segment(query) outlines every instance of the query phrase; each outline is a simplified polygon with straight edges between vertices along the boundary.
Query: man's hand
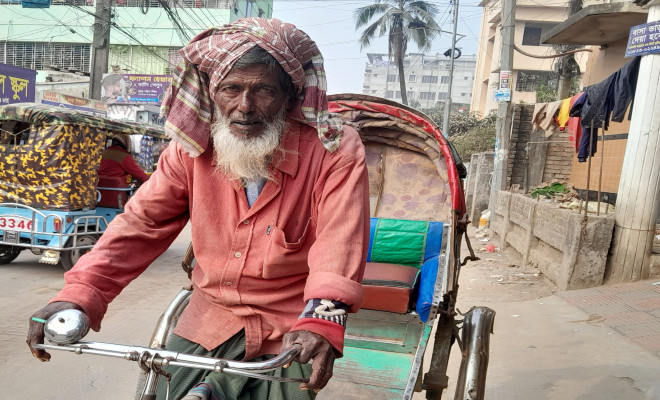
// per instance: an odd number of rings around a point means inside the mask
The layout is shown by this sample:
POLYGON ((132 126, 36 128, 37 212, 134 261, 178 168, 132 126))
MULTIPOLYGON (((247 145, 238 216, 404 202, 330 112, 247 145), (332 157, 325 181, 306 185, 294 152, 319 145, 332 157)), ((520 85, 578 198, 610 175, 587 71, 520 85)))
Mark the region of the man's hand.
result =
POLYGON ((289 332, 284 335, 281 351, 291 348, 294 344, 298 344, 302 345, 302 351, 293 359, 302 364, 306 364, 313 358, 312 368, 312 372, 308 383, 304 383, 300 385, 300 390, 313 390, 317 392, 324 388, 333 374, 333 366, 336 356, 333 348, 326 339, 319 335, 308 331, 301 330, 289 332))
POLYGON ((68 302, 55 302, 49 304, 32 315, 30 320, 28 334, 26 342, 30 348, 32 355, 42 361, 50 361, 51 355, 43 350, 35 349, 34 345, 44 343, 44 323, 35 321, 31 318, 46 320, 56 312, 67 309, 76 309, 82 311, 82 309, 76 304, 68 302))

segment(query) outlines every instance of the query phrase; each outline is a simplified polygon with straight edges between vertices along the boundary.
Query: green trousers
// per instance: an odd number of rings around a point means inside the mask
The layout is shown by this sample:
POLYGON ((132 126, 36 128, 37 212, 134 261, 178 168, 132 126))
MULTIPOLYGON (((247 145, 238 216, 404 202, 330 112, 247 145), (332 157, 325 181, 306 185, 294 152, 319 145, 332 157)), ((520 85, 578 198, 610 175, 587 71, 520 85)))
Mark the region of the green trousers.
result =
MULTIPOLYGON (((170 366, 163 369, 172 375, 169 387, 169 400, 180 400, 196 385, 203 382, 212 388, 213 399, 232 400, 315 400, 316 394, 312 391, 301 391, 298 383, 269 381, 225 373, 220 373, 204 370, 170 366)), ((173 334, 168 341, 167 349, 172 351, 218 358, 241 360, 245 353, 245 336, 243 330, 210 352, 200 345, 173 334)), ((289 368, 280 368, 269 373, 269 375, 291 378, 308 378, 311 374, 311 365, 293 362, 289 368)), ((157 400, 165 400, 168 388, 165 380, 162 376, 159 380, 157 400)), ((264 355, 249 361, 262 361, 274 357, 274 355, 264 355)))

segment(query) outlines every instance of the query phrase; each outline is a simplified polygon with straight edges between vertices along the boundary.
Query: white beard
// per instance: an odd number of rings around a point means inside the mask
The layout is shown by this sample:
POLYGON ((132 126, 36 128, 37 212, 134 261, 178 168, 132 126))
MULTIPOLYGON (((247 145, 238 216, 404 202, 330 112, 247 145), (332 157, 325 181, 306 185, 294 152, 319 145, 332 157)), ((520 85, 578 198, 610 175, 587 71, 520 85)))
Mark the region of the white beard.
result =
POLYGON ((244 183, 249 182, 255 182, 263 178, 272 179, 268 166, 273 155, 279 148, 281 138, 286 126, 286 109, 284 106, 277 114, 271 122, 266 123, 263 133, 259 137, 245 138, 238 138, 230 132, 230 120, 216 108, 213 122, 211 126, 211 132, 215 153, 216 169, 225 173, 231 172, 244 183))

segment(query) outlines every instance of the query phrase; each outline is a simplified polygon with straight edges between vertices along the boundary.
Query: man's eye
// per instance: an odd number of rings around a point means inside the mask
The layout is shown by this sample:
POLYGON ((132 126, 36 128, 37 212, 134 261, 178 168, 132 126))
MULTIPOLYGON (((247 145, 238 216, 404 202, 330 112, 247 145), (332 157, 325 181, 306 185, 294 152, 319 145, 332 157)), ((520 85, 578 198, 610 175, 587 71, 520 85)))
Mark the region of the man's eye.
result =
POLYGON ((221 88, 221 91, 225 93, 236 93, 240 92, 240 88, 236 86, 229 86, 221 88))
POLYGON ((271 88, 269 88, 263 87, 265 88, 260 88, 259 92, 263 94, 272 95, 275 93, 275 90, 271 88))

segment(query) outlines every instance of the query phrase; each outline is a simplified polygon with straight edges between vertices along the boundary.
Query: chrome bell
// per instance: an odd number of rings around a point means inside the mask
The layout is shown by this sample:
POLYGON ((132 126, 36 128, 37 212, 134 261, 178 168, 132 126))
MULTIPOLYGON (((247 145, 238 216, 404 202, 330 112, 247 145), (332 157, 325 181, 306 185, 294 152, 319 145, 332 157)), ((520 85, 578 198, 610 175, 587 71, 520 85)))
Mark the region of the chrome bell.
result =
POLYGON ((44 335, 50 342, 56 345, 63 345, 77 342, 83 338, 89 331, 90 323, 88 316, 79 310, 73 309, 66 309, 53 314, 46 322, 44 328, 44 335))

